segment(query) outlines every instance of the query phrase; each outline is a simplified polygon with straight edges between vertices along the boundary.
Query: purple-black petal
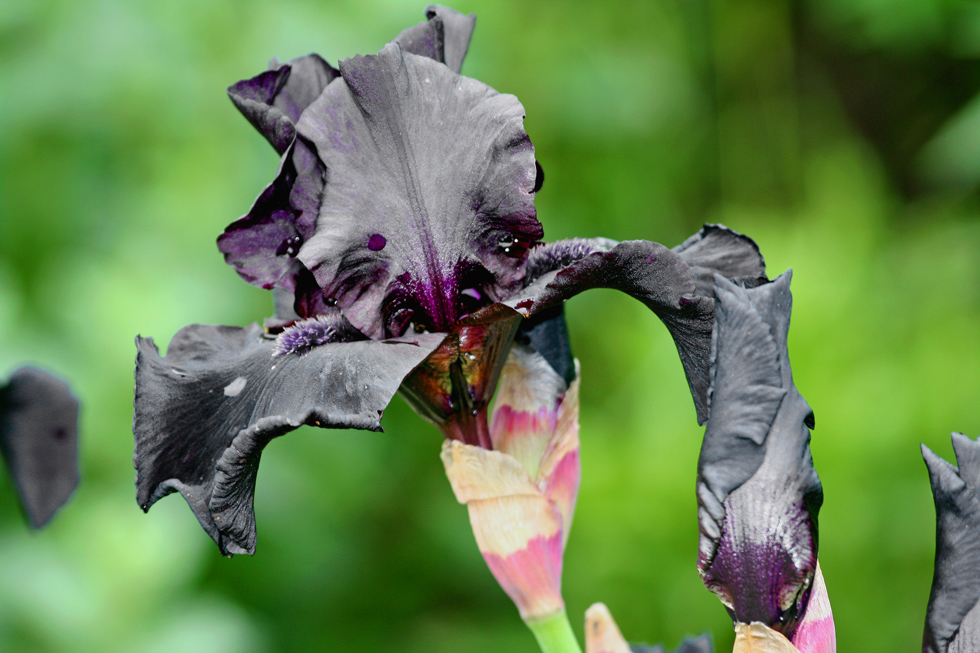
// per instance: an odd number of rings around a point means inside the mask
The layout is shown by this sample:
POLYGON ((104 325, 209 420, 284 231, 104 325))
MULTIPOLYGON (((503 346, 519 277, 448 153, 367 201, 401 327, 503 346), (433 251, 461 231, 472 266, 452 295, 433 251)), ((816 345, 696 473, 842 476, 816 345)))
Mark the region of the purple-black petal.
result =
POLYGON ((629 241, 616 244, 604 239, 561 241, 536 248, 529 258, 529 268, 538 276, 526 288, 504 300, 506 305, 528 317, 590 288, 613 288, 631 295, 656 313, 668 328, 676 344, 691 390, 700 424, 706 419, 711 336, 714 306, 713 296, 699 294, 696 279, 710 271, 715 261, 721 264, 718 271, 724 275, 735 273, 740 280, 744 271, 750 271, 754 278, 764 277, 764 263, 751 240, 731 230, 708 225, 677 252, 650 241, 629 241), (705 242, 703 246, 692 246, 696 240, 705 242), (709 255, 708 250, 729 253, 709 255), (564 266, 544 273, 549 267, 564 266))
POLYGON ((325 170, 302 140, 292 143, 283 155, 277 175, 273 182, 263 190, 247 214, 227 227, 216 241, 228 264, 233 266, 245 281, 265 289, 280 288, 292 292, 296 291, 297 277, 302 266, 297 256, 304 242, 313 232, 325 170))
POLYGON ((475 25, 476 14, 465 15, 445 7, 429 5, 426 10, 426 21, 405 30, 394 40, 404 51, 427 57, 444 64, 456 73, 460 73, 463 60, 467 52, 475 25))
POLYGON ((0 388, 0 453, 5 460, 31 526, 37 528, 44 526, 67 500, 79 483, 77 456, 77 427, 79 404, 66 383, 44 371, 30 367, 22 367, 12 374, 6 386, 0 388))
MULTIPOLYGON (((712 653, 713 649, 712 642, 710 635, 705 634, 695 638, 687 638, 671 653, 712 653)), ((663 646, 630 645, 631 653, 665 653, 663 646)))
POLYGON ((543 235, 534 208, 535 153, 523 126, 524 109, 514 96, 500 94, 480 82, 459 76, 437 61, 404 52, 397 44, 389 44, 376 56, 360 56, 340 62, 343 82, 334 83, 306 110, 298 125, 299 134, 315 145, 317 153, 329 173, 313 236, 305 242, 298 257, 312 272, 326 295, 337 300, 353 324, 371 338, 397 334, 385 320, 402 307, 429 330, 448 331, 461 316, 460 294, 476 282, 491 301, 515 291, 523 279, 527 248, 543 235), (376 234, 385 238, 385 248, 374 251, 369 245, 376 234))
POLYGON ((246 328, 192 325, 176 333, 164 357, 160 357, 152 339, 137 338, 134 422, 137 501, 145 511, 159 498, 177 490, 184 496, 203 527, 226 555, 255 552, 255 523, 253 509, 254 482, 262 449, 270 440, 305 424, 329 428, 381 430, 380 417, 404 378, 442 342, 442 334, 425 334, 394 341, 337 342, 316 347, 303 354, 273 355, 277 345, 254 324, 246 328))
POLYGON ((937 513, 936 546, 934 576, 928 604, 922 650, 926 653, 965 653, 980 650, 980 534, 980 443, 955 432, 952 436, 958 469, 947 462, 922 445, 922 453, 928 469, 937 513))
POLYGON ((339 73, 318 55, 312 54, 294 60, 246 80, 241 81, 229 87, 228 92, 230 99, 251 124, 262 134, 279 153, 283 154, 295 138, 295 124, 302 112, 323 90, 339 73))
POLYGON ((789 271, 772 282, 750 289, 715 276, 716 305, 712 357, 709 417, 699 460, 697 492, 701 536, 698 565, 704 584, 720 598, 735 620, 746 623, 759 621, 791 638, 806 610, 817 557, 817 516, 822 500, 822 490, 809 449, 812 412, 794 385, 786 346, 792 300, 789 288, 791 275, 789 271))

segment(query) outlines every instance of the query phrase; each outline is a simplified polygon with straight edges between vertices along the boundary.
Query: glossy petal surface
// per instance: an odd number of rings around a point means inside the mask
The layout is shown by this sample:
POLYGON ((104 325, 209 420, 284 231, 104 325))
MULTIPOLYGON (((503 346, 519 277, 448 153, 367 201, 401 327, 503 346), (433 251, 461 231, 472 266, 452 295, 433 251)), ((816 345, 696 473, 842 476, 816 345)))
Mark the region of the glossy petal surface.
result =
POLYGON ((927 611, 922 650, 928 653, 963 653, 980 649, 980 552, 980 443, 955 432, 952 436, 958 468, 951 465, 923 445, 922 453, 929 471, 937 515, 935 570, 927 611))
POLYGON ((7 464, 31 526, 37 528, 44 526, 68 499, 79 483, 77 455, 77 427, 79 404, 65 382, 41 370, 24 366, 13 373, 6 386, 0 388, 0 451, 7 464))
POLYGON ((134 421, 137 500, 146 511, 160 497, 177 490, 186 498, 201 524, 225 554, 255 552, 255 523, 252 504, 256 474, 262 449, 272 439, 305 424, 331 428, 358 428, 379 431, 381 415, 405 376, 442 342, 442 334, 428 334, 392 341, 366 341, 326 344, 303 353, 274 356, 276 342, 264 337, 257 324, 246 328, 191 325, 174 335, 165 357, 160 357, 151 339, 138 338, 134 421))

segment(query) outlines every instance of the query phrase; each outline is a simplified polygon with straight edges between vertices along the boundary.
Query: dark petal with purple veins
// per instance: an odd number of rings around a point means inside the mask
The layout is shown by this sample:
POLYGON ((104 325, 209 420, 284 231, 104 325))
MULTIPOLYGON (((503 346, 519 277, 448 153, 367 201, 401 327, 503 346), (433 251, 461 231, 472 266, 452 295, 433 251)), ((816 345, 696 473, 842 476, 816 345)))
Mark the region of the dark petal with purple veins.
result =
POLYGON ((753 287, 767 281, 763 256, 753 240, 720 224, 705 224, 700 231, 672 250, 681 255, 691 268, 695 278, 697 295, 712 296, 714 287, 714 274, 719 274, 732 281, 744 286, 753 287))
POLYGON ((229 97, 240 111, 280 154, 284 153, 295 137, 295 123, 303 111, 339 73, 317 55, 311 54, 228 87, 229 97))
POLYGON ((12 374, 7 385, 0 388, 0 452, 5 460, 31 526, 37 528, 44 526, 67 500, 78 484, 79 478, 77 459, 77 425, 79 405, 66 383, 42 370, 23 366, 12 374))
POLYGON ((329 296, 336 298, 353 324, 370 337, 384 337, 382 307, 392 285, 413 299, 431 330, 448 330, 457 320, 457 295, 468 286, 461 285, 459 272, 478 265, 490 273, 494 287, 484 289, 495 299, 516 290, 523 278, 526 252, 513 257, 501 249, 500 242, 515 242, 525 249, 541 238, 542 230, 533 206, 534 152, 523 126, 524 109, 513 96, 501 95, 477 81, 460 77, 436 61, 404 52, 395 44, 389 44, 378 55, 344 60, 340 66, 345 82, 332 84, 304 113, 297 131, 315 145, 318 156, 330 172, 314 235, 305 242, 299 256, 329 296), (382 234, 387 241, 383 250, 373 252, 368 245, 371 234, 382 234))
POLYGON ((443 336, 428 334, 395 341, 367 341, 331 344, 310 350, 304 355, 273 356, 276 342, 263 336, 262 329, 254 324, 246 328, 190 325, 174 335, 165 357, 160 357, 151 339, 137 338, 135 405, 134 422, 137 501, 145 511, 161 497, 177 490, 185 497, 203 527, 226 555, 255 551, 255 528, 252 504, 255 474, 262 449, 268 441, 304 424, 326 427, 380 430, 380 416, 404 378, 442 342, 443 336))
POLYGON ((980 650, 980 570, 980 495, 977 488, 980 475, 980 443, 955 432, 952 437, 959 470, 922 445, 921 450, 929 472, 937 515, 935 570, 927 611, 922 650, 929 653, 963 653, 980 650))
POLYGON ((266 289, 279 288, 292 292, 296 290, 296 276, 299 271, 297 256, 305 240, 312 235, 325 174, 324 168, 301 140, 296 140, 282 157, 280 168, 274 181, 262 191, 247 214, 227 227, 217 240, 219 250, 224 254, 226 262, 235 268, 241 277, 249 283, 266 289))
MULTIPOLYGON (((713 649, 710 635, 706 634, 699 637, 685 639, 673 653, 712 653, 713 649)), ((644 645, 630 645, 631 653, 664 653, 665 649, 661 646, 655 646, 651 647, 644 645)))
POLYGON ((759 621, 791 638, 806 610, 817 557, 818 542, 817 515, 823 499, 822 489, 809 451, 811 410, 794 385, 786 346, 792 301, 789 287, 792 274, 788 272, 771 283, 749 289, 715 276, 716 306, 712 356, 709 418, 699 460, 697 493, 701 534, 698 567, 706 587, 717 594, 737 622, 759 621))

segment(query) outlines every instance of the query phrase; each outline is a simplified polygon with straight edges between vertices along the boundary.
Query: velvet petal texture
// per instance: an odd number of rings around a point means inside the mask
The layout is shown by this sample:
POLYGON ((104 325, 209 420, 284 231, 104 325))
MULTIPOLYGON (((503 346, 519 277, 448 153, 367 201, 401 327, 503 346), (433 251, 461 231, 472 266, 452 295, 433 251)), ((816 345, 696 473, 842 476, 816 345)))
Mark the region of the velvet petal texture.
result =
POLYGON ((324 295, 339 303, 352 323, 368 336, 399 335, 409 320, 430 330, 447 331, 462 315, 458 299, 465 289, 478 286, 494 300, 515 291, 522 280, 527 247, 543 235, 533 204, 535 175, 534 150, 523 128, 524 109, 514 96, 499 94, 478 81, 459 76, 436 61, 405 52, 391 43, 376 56, 358 56, 340 63, 344 83, 332 84, 299 120, 299 133, 316 145, 318 156, 330 172, 313 236, 303 244, 298 257, 313 273, 324 295))
MULTIPOLYGON (((586 612, 585 632, 586 636, 586 653, 665 653, 663 646, 631 645, 626 642, 607 607, 601 603, 595 603, 586 612)), ((712 653, 712 644, 710 636, 704 635, 697 638, 685 639, 673 653, 712 653)))
POLYGON ((929 472, 937 516, 935 570, 927 611, 922 650, 927 653, 966 653, 980 650, 980 491, 980 443, 958 433, 953 433, 952 438, 958 469, 922 445, 922 453, 929 472))
POLYGON ((592 288, 613 288, 626 293, 641 301, 657 315, 668 328, 675 342, 688 379, 700 423, 705 420, 714 307, 713 296, 703 293, 703 279, 711 275, 720 274, 739 283, 752 286, 765 281, 764 260, 752 240, 721 225, 706 225, 703 229, 673 250, 654 242, 638 240, 614 244, 610 241, 569 241, 564 252, 556 242, 544 253, 533 254, 529 264, 536 278, 525 288, 505 300, 506 305, 526 316, 557 305, 580 292, 592 288))
POLYGON ((275 355, 278 343, 264 336, 257 324, 245 328, 191 325, 176 333, 164 357, 160 357, 151 339, 137 338, 135 409, 133 428, 136 440, 134 459, 138 502, 145 511, 161 497, 177 490, 185 497, 203 527, 226 555, 254 552, 256 535, 252 500, 261 450, 270 440, 305 424, 329 428, 380 429, 381 415, 404 378, 441 343, 444 336, 434 333, 387 341, 333 342, 298 353, 275 355))
POLYGON ((66 383, 42 370, 31 367, 22 367, 14 372, 5 386, 0 387, 0 453, 6 461, 30 524, 35 528, 43 527, 67 500, 78 484, 77 443, 79 404, 66 383))
POLYGON ((788 357, 787 340, 792 300, 789 288, 791 275, 789 271, 771 283, 748 289, 716 275, 716 304, 708 420, 699 462, 697 492, 701 533, 698 566, 704 584, 717 595, 738 623, 763 622, 791 639, 807 609, 817 565, 817 514, 822 501, 822 490, 809 450, 813 413, 795 387, 788 357))

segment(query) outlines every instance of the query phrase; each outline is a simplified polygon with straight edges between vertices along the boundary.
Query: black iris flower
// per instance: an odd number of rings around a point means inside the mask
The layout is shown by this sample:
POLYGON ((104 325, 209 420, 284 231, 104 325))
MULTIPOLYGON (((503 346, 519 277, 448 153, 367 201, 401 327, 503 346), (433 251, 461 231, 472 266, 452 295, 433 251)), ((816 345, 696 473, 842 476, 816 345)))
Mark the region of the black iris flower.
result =
POLYGON ((166 493, 180 492, 224 554, 255 552, 253 490, 261 451, 270 440, 302 425, 380 430, 382 413, 397 391, 450 438, 491 449, 486 410, 514 339, 537 348, 559 372, 574 374, 564 334, 563 301, 588 288, 616 288, 640 300, 662 319, 673 336, 702 422, 705 410, 714 308, 713 274, 752 285, 765 277, 764 262, 753 241, 720 225, 709 225, 674 249, 644 240, 577 239, 545 243, 534 203, 544 177, 523 124, 524 108, 517 99, 459 74, 476 19, 442 7, 429 7, 426 21, 406 30, 375 55, 354 57, 332 66, 315 54, 280 65, 229 88, 234 104, 282 156, 275 178, 260 194, 247 214, 227 227, 217 243, 227 262, 249 283, 275 291, 277 313, 261 327, 187 326, 176 334, 162 358, 150 338, 137 338, 134 432, 137 500, 145 510, 166 493))

